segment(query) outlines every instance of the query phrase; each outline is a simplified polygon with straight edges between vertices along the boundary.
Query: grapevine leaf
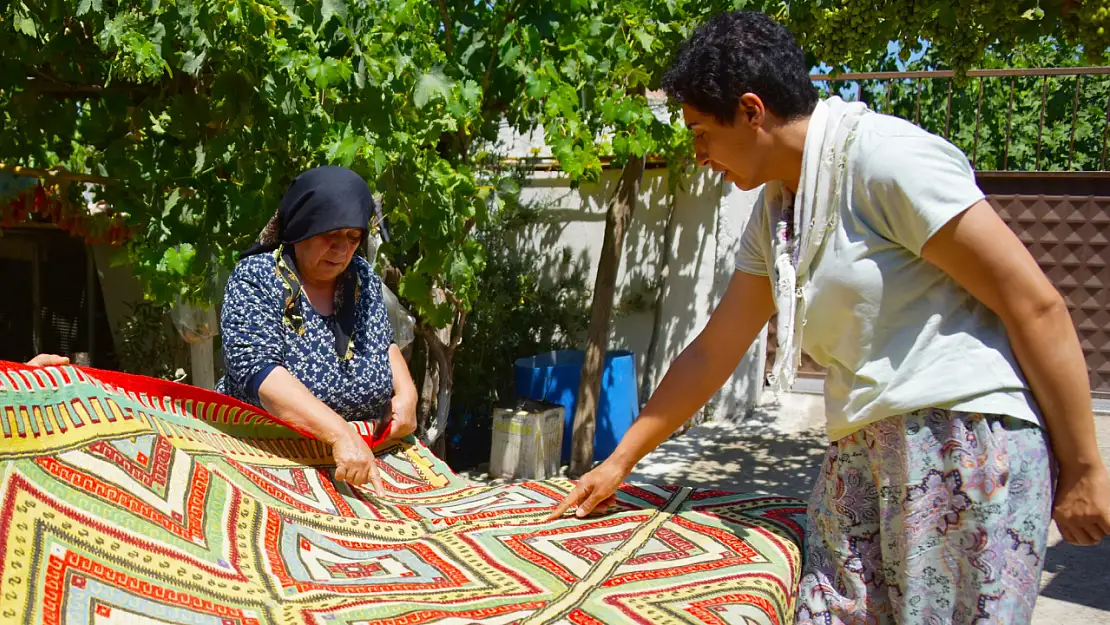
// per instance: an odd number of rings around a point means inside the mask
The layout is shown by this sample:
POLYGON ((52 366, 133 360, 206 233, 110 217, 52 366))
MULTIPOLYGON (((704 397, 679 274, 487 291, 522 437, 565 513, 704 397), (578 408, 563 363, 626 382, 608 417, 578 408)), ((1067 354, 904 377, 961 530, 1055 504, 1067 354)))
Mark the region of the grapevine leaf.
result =
POLYGON ((198 75, 204 63, 206 56, 206 51, 202 50, 198 53, 193 51, 189 51, 184 54, 182 68, 187 74, 194 76, 198 75))
POLYGON ((321 0, 321 5, 322 25, 326 25, 333 17, 337 17, 342 22, 347 22, 348 9, 346 0, 321 0))
POLYGON ((632 32, 640 43, 644 50, 650 52, 655 41, 655 37, 643 29, 636 29, 632 32))
POLYGON ((450 89, 450 83, 446 77, 439 71, 425 73, 418 81, 415 88, 413 98, 414 103, 418 108, 422 108, 431 100, 437 98, 444 98, 450 89))

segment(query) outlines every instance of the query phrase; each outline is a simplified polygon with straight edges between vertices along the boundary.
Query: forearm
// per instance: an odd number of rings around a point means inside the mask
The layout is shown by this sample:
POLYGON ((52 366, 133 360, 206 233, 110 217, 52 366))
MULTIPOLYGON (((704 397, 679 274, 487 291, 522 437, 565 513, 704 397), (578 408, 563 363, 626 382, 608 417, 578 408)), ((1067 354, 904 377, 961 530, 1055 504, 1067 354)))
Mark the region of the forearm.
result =
POLYGON ((269 412, 295 429, 308 433, 314 437, 329 444, 333 444, 345 436, 349 435, 354 431, 342 417, 317 398, 296 378, 286 368, 278 367, 273 369, 263 382, 259 390, 259 397, 264 408, 269 412))
POLYGON ((703 331, 675 360, 636 421, 623 438, 611 458, 627 474, 638 461, 665 440, 707 402, 735 370, 740 360, 774 311, 774 304, 768 278, 739 272, 734 273, 727 290, 703 331))
POLYGON ((1099 466, 1101 461, 1095 435, 1088 372, 1075 329, 1062 298, 1056 304, 1008 321, 1006 325, 1015 354, 1041 409, 1056 457, 1063 467, 1099 466))
POLYGON ((735 369, 743 355, 775 309, 768 278, 736 270, 723 297, 699 336, 676 358, 656 391, 614 452, 604 463, 585 474, 575 487, 551 513, 547 520, 557 519, 572 506, 577 506, 576 516, 583 518, 595 510, 603 510, 615 501, 616 490, 638 462, 667 438, 710 398, 735 369))
POLYGON ((389 347, 389 355, 393 384, 393 393, 394 397, 407 401, 411 401, 415 404, 417 397, 417 392, 410 372, 406 361, 398 346, 394 344, 389 347))
POLYGON ((628 472, 648 453, 664 441, 689 419, 697 410, 703 406, 731 375, 744 353, 741 349, 732 354, 721 354, 710 345, 706 337, 699 337, 676 358, 657 389, 641 412, 639 417, 624 436, 613 455, 613 460, 628 472))

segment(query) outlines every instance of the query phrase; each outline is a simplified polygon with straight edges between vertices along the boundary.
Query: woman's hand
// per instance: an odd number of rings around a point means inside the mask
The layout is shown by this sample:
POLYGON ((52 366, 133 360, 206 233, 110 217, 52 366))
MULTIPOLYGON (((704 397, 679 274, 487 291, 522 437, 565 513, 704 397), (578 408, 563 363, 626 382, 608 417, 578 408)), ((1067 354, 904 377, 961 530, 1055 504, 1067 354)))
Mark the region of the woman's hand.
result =
POLYGON ((278 366, 262 382, 258 392, 263 407, 282 422, 296 430, 307 434, 331 446, 336 467, 335 479, 358 486, 371 482, 376 493, 381 497, 384 492, 373 454, 366 442, 341 416, 318 399, 298 380, 283 367, 278 366))
POLYGON ((389 358, 393 380, 394 394, 391 401, 390 410, 382 424, 389 429, 385 440, 396 440, 401 439, 413 433, 416 429, 416 411, 418 398, 414 383, 409 372, 408 367, 403 355, 397 345, 393 344, 389 349, 389 358))
POLYGON ((1100 465, 1083 468, 1068 467, 1061 462, 1054 508, 1053 517, 1063 537, 1068 543, 1084 546, 1096 545, 1105 537, 1110 535, 1110 478, 1105 467, 1100 465))
POLYGON ((396 395, 391 399, 390 410, 383 425, 389 429, 385 440, 398 440, 404 438, 416 431, 416 402, 407 395, 396 395))
POLYGON ((332 444, 333 457, 336 464, 335 480, 344 481, 357 487, 371 482, 375 492, 379 497, 384 495, 384 490, 373 453, 363 438, 351 428, 348 435, 342 436, 332 444))
POLYGON ((604 511, 615 502, 615 492, 642 458, 664 441, 715 393, 735 370, 745 352, 775 310, 769 278, 736 271, 723 297, 699 336, 674 360, 659 386, 609 458, 584 476, 547 519, 554 520, 560 517, 572 506, 577 506, 576 516, 581 519, 593 512, 604 511))
POLYGON ((53 366, 64 366, 70 364, 69 358, 52 354, 39 354, 25 364, 38 367, 53 366))
POLYGON ((578 481, 577 485, 545 520, 552 521, 560 518, 572 506, 576 507, 575 515, 579 518, 583 518, 594 512, 603 513, 616 503, 616 492, 631 471, 613 460, 607 460, 586 474, 578 481))

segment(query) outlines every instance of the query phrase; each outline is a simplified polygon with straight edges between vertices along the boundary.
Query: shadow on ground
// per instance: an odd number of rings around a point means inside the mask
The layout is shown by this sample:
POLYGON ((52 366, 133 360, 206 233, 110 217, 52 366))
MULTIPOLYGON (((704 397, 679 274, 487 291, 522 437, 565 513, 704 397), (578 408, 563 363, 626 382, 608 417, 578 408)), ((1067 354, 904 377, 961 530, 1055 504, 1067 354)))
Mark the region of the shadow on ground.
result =
POLYGON ((814 478, 820 469, 827 443, 824 430, 814 428, 788 432, 776 426, 776 414, 772 411, 757 409, 740 424, 710 423, 698 426, 666 442, 644 459, 629 478, 628 482, 651 482, 748 493, 789 496, 808 501, 814 478))
POLYGON ((1104 540, 1100 545, 1093 547, 1079 547, 1063 542, 1051 546, 1047 551, 1045 565, 1045 573, 1052 576, 1048 584, 1042 589, 1041 598, 1057 599, 1103 611, 1110 611, 1110 540, 1104 540))

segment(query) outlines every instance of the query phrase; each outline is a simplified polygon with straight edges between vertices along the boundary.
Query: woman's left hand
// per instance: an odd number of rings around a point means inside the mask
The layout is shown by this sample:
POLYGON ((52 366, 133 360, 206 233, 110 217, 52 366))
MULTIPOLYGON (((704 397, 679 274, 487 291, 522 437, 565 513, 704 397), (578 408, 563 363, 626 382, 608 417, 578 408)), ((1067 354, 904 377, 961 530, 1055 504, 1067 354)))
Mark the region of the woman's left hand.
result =
POLYGON ((416 419, 416 412, 418 396, 404 357, 398 346, 394 344, 389 347, 389 357, 393 380, 394 393, 391 401, 390 410, 383 424, 388 430, 385 440, 399 440, 415 432, 417 424, 416 419))
POLYGON ((1104 466, 1099 465, 1083 469, 1075 469, 1062 466, 1060 471, 1054 508, 1054 519, 1064 539, 1069 543, 1082 546, 1097 545, 1102 539, 1110 534, 1110 479, 1104 466))
POLYGON ((403 438, 416 431, 416 402, 406 396, 395 395, 391 401, 390 412, 385 423, 388 429, 387 440, 395 440, 403 438))
POLYGON ((52 366, 61 366, 68 365, 70 362, 69 358, 52 354, 39 354, 29 361, 27 363, 28 365, 41 367, 52 366))

